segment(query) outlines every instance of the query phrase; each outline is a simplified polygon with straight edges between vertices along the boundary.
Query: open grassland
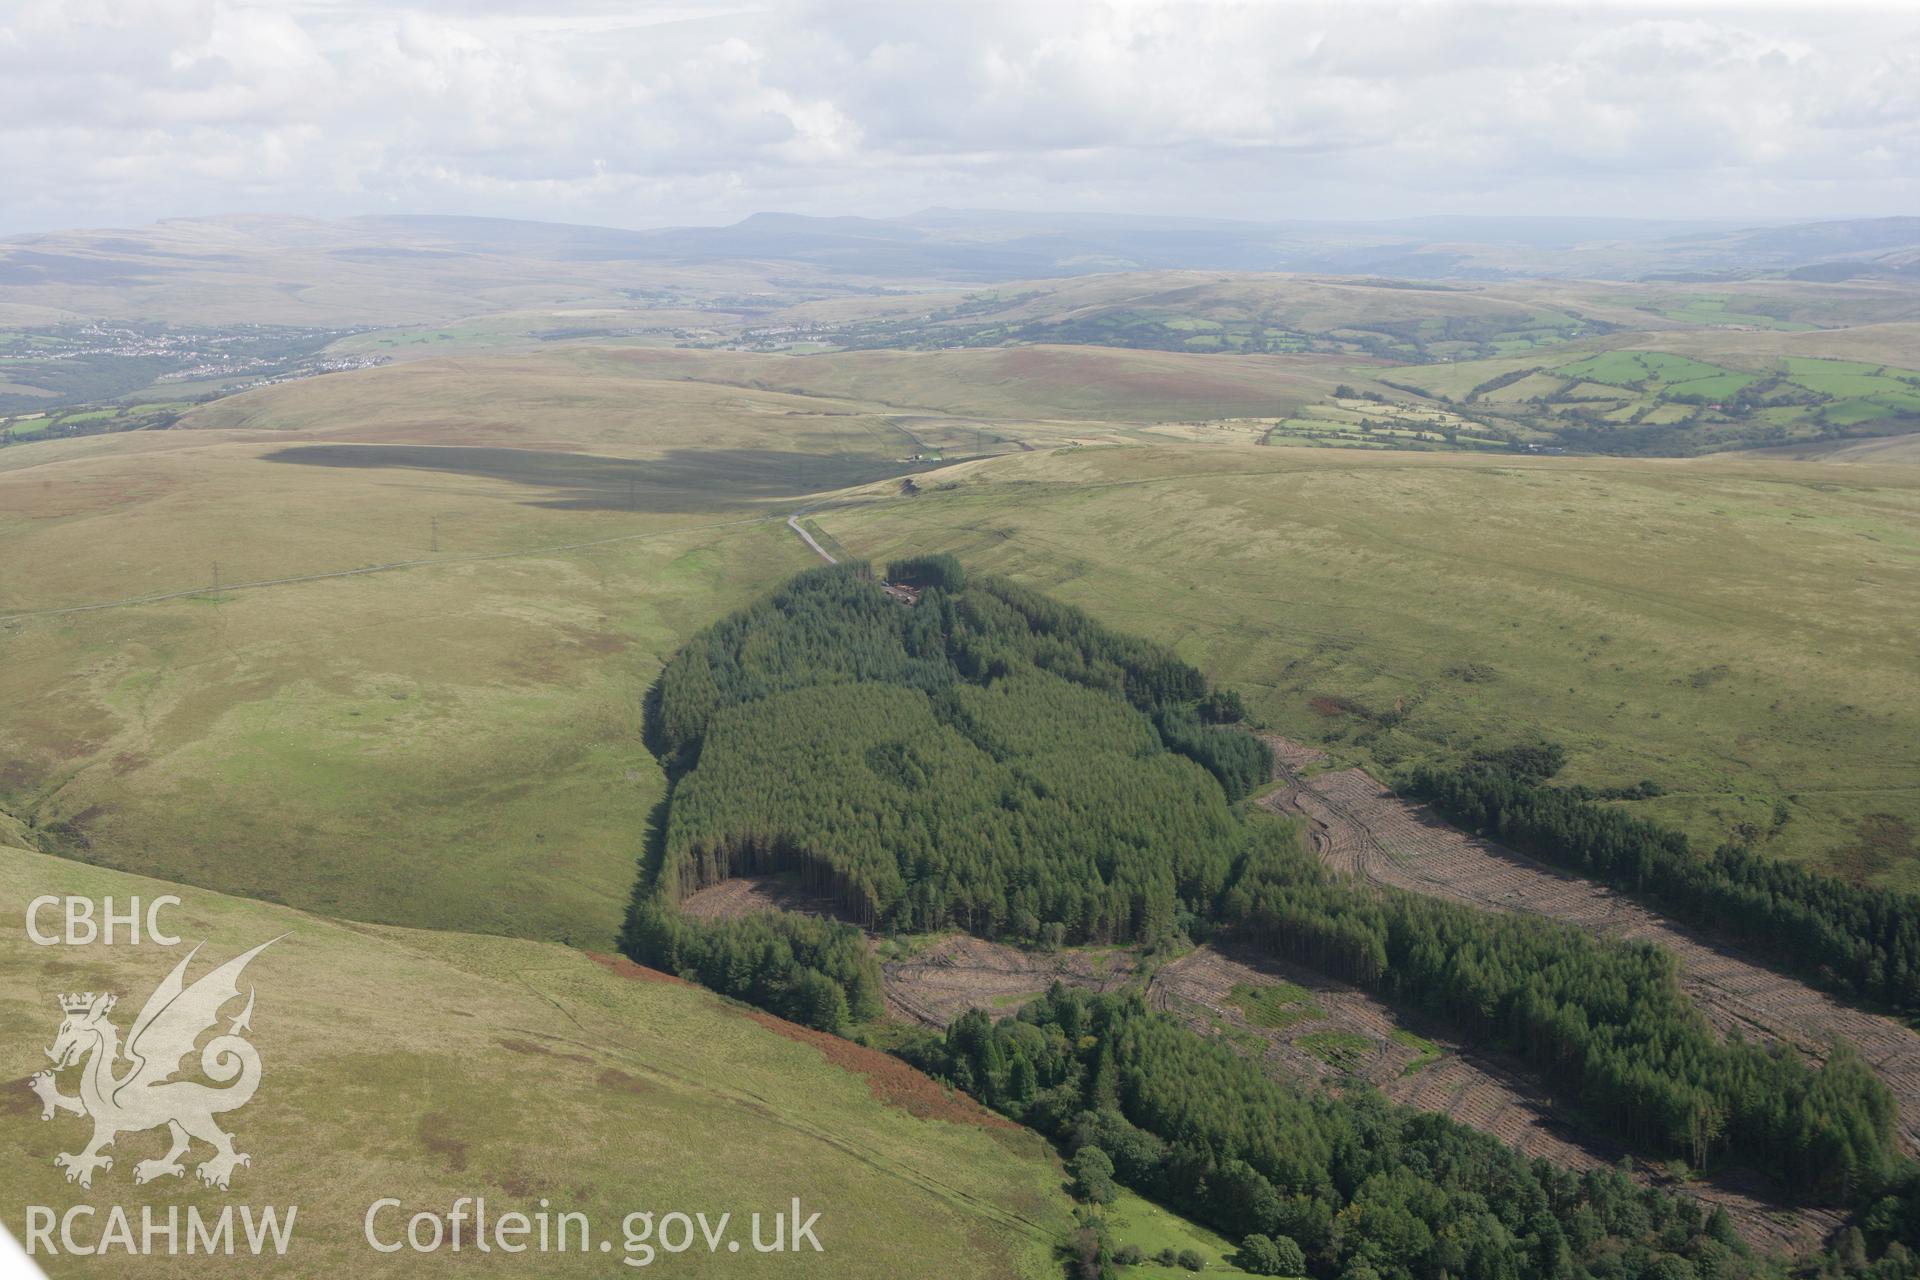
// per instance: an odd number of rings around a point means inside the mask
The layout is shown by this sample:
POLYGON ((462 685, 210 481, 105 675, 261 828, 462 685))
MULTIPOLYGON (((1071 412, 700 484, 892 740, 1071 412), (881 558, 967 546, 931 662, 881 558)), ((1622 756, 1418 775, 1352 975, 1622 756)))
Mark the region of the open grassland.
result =
POLYGON ((852 421, 762 411, 764 396, 668 383, 640 409, 599 400, 528 412, 473 378, 464 404, 423 365, 378 372, 414 394, 356 393, 349 376, 330 381, 344 400, 298 417, 305 383, 219 406, 251 428, 178 431, 20 446, 0 457, 0 526, 11 553, 0 573, 0 704, 0 805, 38 822, 52 846, 91 860, 357 918, 610 944, 629 893, 643 824, 663 781, 639 738, 640 700, 661 664, 694 631, 810 561, 781 522, 800 486, 893 471, 895 442, 852 421), (96 603, 175 593, 139 607, 60 612, 96 603), (238 584, 337 574, 255 589, 238 584))
POLYGON ((1726 363, 1758 368, 1790 356, 1850 360, 1882 364, 1913 366, 1920 361, 1920 322, 1909 320, 1856 324, 1852 327, 1795 333, 1730 331, 1715 329, 1672 331, 1636 338, 1629 346, 1650 346, 1714 363, 1726 363))
MULTIPOLYGON (((249 947, 286 933, 246 970, 258 997, 250 1035, 264 1063, 260 1093, 222 1121, 253 1163, 236 1171, 231 1194, 169 1179, 135 1187, 134 1163, 162 1154, 165 1133, 123 1134, 88 1191, 66 1183, 52 1156, 84 1144, 85 1122, 65 1113, 44 1124, 26 1077, 45 1068, 63 991, 117 991, 121 1030, 187 947, 37 947, 10 929, 0 999, 11 1036, 0 1075, 4 1136, 0 1197, 9 1206, 125 1205, 138 1230, 140 1206, 192 1206, 213 1217, 228 1202, 299 1207, 286 1258, 150 1257, 137 1270, 151 1276, 360 1274, 387 1260, 363 1243, 362 1220, 373 1201, 398 1196, 407 1208, 380 1220, 400 1231, 412 1211, 446 1212, 457 1196, 485 1196, 489 1213, 579 1210, 614 1252, 482 1256, 471 1250, 404 1256, 407 1274, 467 1274, 492 1262, 517 1274, 572 1275, 621 1271, 621 1221, 630 1211, 732 1213, 731 1232, 748 1258, 749 1214, 785 1211, 794 1195, 813 1213, 824 1252, 780 1255, 780 1270, 810 1276, 895 1278, 950 1264, 972 1277, 1040 1277, 1058 1274, 1050 1252, 1071 1226, 1059 1165, 1038 1137, 995 1120, 894 1061, 840 1042, 831 1061, 818 1038, 623 962, 603 964, 561 945, 343 924, 287 909, 0 848, 0 913, 18 923, 29 899, 45 893, 125 898, 179 892, 185 903, 166 917, 189 945, 206 940, 189 979, 249 947)), ((696 1251, 654 1259, 677 1274, 734 1275, 748 1263, 696 1251)), ((52 1276, 97 1274, 98 1260, 42 1259, 52 1276)), ((1169 1229, 1129 1203, 1142 1232, 1169 1229)), ((10 1206, 6 1226, 19 1235, 26 1226, 10 1206)))
POLYGON ((1898 436, 1836 441, 1827 441, 1752 451, 1754 457, 1761 457, 1852 464, 1906 466, 1920 465, 1920 433, 1898 436))
POLYGON ((1752 328, 1790 332, 1805 331, 1817 327, 1805 321, 1789 319, 1758 309, 1770 305, 1771 299, 1762 299, 1756 302, 1736 300, 1725 294, 1697 293, 1639 303, 1643 307, 1667 318, 1691 325, 1752 328))
POLYGON ((1122 628, 1171 644, 1221 682, 1244 690, 1267 722, 1387 772, 1410 762, 1543 737, 1564 743, 1572 755, 1562 779, 1605 788, 1654 780, 1665 793, 1632 806, 1708 842, 1737 837, 1848 877, 1919 888, 1920 683, 1911 638, 1920 624, 1920 473, 1756 461, 1478 460, 1467 456, 1216 449, 1081 449, 970 464, 925 479, 922 495, 819 513, 820 522, 855 554, 882 558, 911 551, 951 550, 979 568, 1020 577, 1122 628))
MULTIPOLYGON (((644 352, 594 348, 414 362, 264 389, 210 404, 187 417, 183 427, 276 433, 338 441, 544 449, 632 457, 669 457, 674 449, 714 452, 734 447, 769 454, 870 459, 903 457, 913 441, 871 420, 881 415, 870 406, 815 392, 796 394, 756 387, 712 386, 650 369, 644 352)), ((821 473, 786 478, 811 493, 837 477, 821 473)))
POLYGON ((1681 454, 1770 441, 1903 430, 1920 419, 1920 347, 1913 334, 1920 293, 1892 285, 1771 282, 1750 289, 1562 284, 1424 285, 1405 281, 1190 273, 1129 274, 1007 285, 962 296, 932 295, 916 310, 896 299, 802 305, 763 332, 785 334, 797 325, 818 342, 909 351, 844 351, 808 371, 809 382, 842 390, 883 369, 887 388, 917 386, 916 397, 986 414, 1012 411, 996 394, 1017 390, 1020 402, 1118 418, 1264 419, 1274 441, 1376 448, 1415 442, 1450 448, 1568 447, 1582 451, 1681 454), (1171 362, 1159 367, 1113 348, 1149 349, 1206 363, 1226 380, 1242 379, 1258 352, 1288 377, 1287 395, 1262 405, 1187 386, 1171 362), (943 363, 966 370, 976 389, 963 397, 919 381, 943 363), (1044 361, 1086 388, 1078 401, 1060 401, 1055 376, 1033 376, 1044 361), (1370 402, 1332 394, 1341 381, 1366 388, 1370 402))
MULTIPOLYGON (((1884 282, 1627 285, 1568 282, 1426 282, 1396 278, 1159 271, 1015 282, 969 291, 847 297, 829 286, 784 309, 796 279, 766 290, 724 288, 748 266, 673 267, 647 288, 564 288, 576 264, 520 261, 482 289, 487 255, 443 246, 273 248, 275 269, 303 276, 313 256, 338 258, 339 280, 282 287, 268 315, 342 325, 377 316, 382 326, 343 334, 328 357, 483 361, 476 380, 491 385, 518 368, 502 410, 531 401, 564 414, 570 390, 544 395, 556 378, 694 380, 799 395, 823 415, 888 413, 924 457, 1001 451, 1069 423, 1150 424, 1260 418, 1278 439, 1375 447, 1391 439, 1465 448, 1545 446, 1597 452, 1677 454, 1846 434, 1884 434, 1920 420, 1906 376, 1920 368, 1920 290, 1884 282), (1331 393, 1344 381, 1390 400, 1367 430, 1331 393), (1888 373, 1839 385, 1828 370, 1794 367, 1818 359, 1887 365, 1888 373), (376 285, 359 274, 384 263, 389 277, 376 285), (423 278, 413 268, 446 260, 441 274, 423 278)), ((177 320, 219 300, 251 296, 216 255, 202 279, 194 257, 236 237, 258 250, 288 230, 209 221, 169 228, 171 272, 188 276, 166 293, 163 313, 177 320)), ((154 425, 153 416, 128 413, 100 422, 15 421, 15 438, 154 425)), ((116 286, 123 315, 157 303, 136 272, 116 286)), ((117 395, 149 382, 158 368, 113 383, 117 395)), ((191 397, 215 388, 188 381, 169 393, 191 397)), ((331 390, 276 402, 333 403, 331 390)), ((94 263, 98 248, 75 246, 76 262, 94 263)), ((12 410, 30 415, 44 406, 22 397, 12 410)), ((81 280, 54 292, 91 297, 81 280)), ((218 408, 198 415, 206 423, 229 421, 218 408)), ((360 384, 405 394, 400 382, 360 384)))
POLYGON ((1677 328, 1716 331, 1745 340, 1771 333, 1786 334, 1920 320, 1920 293, 1909 284, 1880 278, 1829 282, 1765 279, 1692 283, 1543 282, 1519 287, 1539 291, 1571 303, 1575 298, 1609 320, 1630 327, 1654 326, 1663 321, 1677 328))
POLYGON ((704 621, 710 601, 744 601, 762 566, 799 559, 773 531, 671 535, 581 552, 356 577, 12 623, 7 628, 5 802, 36 819, 54 846, 78 857, 358 918, 554 938, 608 947, 625 907, 646 814, 664 783, 637 735, 642 695, 661 659, 704 621))
POLYGON ((917 468, 909 459, 974 456, 1079 440, 1139 440, 1160 423, 1271 413, 1318 398, 1332 386, 1332 372, 1273 357, 1228 359, 1073 348, 922 353, 858 352, 811 357, 623 346, 580 346, 539 352, 428 360, 266 389, 203 406, 184 422, 185 427, 322 434, 330 441, 506 447, 710 461, 730 478, 728 484, 671 476, 675 489, 699 489, 698 501, 780 465, 767 482, 781 496, 827 490, 869 479, 875 466, 901 473, 917 468))
POLYGON ((1087 420, 1129 424, 1279 414, 1327 394, 1343 373, 1336 367, 1305 358, 1111 350, 1096 346, 1034 346, 924 352, 852 351, 809 357, 645 349, 581 356, 652 377, 680 377, 810 396, 1006 421, 1087 420))

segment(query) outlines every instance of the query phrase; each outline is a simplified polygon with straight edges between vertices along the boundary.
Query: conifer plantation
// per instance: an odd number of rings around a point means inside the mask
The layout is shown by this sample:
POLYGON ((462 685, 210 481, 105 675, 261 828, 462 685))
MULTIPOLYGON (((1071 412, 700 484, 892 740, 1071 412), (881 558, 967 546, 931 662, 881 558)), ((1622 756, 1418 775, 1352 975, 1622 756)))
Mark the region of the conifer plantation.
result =
POLYGON ((1704 931, 1735 943, 1835 991, 1912 1015, 1920 1014, 1920 896, 1855 885, 1727 843, 1705 858, 1696 855, 1683 834, 1605 807, 1570 789, 1542 786, 1529 770, 1495 759, 1459 769, 1420 768, 1409 778, 1409 789, 1463 827, 1486 834, 1557 865, 1604 882, 1704 931))
POLYGON ((1896 1167, 1895 1102, 1883 1083, 1843 1044, 1815 1069, 1790 1048, 1719 1038, 1679 985, 1672 955, 1652 946, 1602 939, 1565 924, 1530 916, 1501 915, 1398 891, 1370 893, 1329 871, 1261 819, 1219 917, 1239 934, 1275 953, 1377 992, 1395 1004, 1439 1017, 1474 1042, 1500 1048, 1527 1061, 1557 1094, 1578 1104, 1588 1123, 1642 1151, 1705 1166, 1722 1156, 1766 1170, 1811 1200, 1844 1204, 1882 1181, 1896 1167))
POLYGON ((1441 1116, 1389 1104, 1373 1093, 1306 1094, 1269 1079, 1260 1063, 1145 1007, 1137 995, 1097 996, 1058 987, 996 1026, 977 1010, 909 1052, 924 1068, 955 1081, 1058 1140, 1077 1160, 1095 1150, 1109 1160, 1115 1179, 1212 1226, 1235 1241, 1260 1236, 1305 1255, 1314 1274, 1339 1277, 1462 1276, 1570 1280, 1617 1276, 1742 1278, 1766 1275, 1770 1268, 1741 1242, 1723 1211, 1705 1212, 1698 1202, 1637 1185, 1616 1169, 1578 1174, 1522 1158, 1493 1138, 1441 1116))
POLYGON ((862 925, 903 932, 959 927, 983 936, 1035 940, 1050 926, 1070 941, 1152 941, 1213 902, 1233 866, 1239 832, 1228 803, 1268 776, 1267 749, 1250 735, 1202 723, 1197 707, 1209 691, 1199 672, 1158 649, 1103 630, 1084 617, 1006 582, 965 582, 956 565, 909 608, 886 597, 858 566, 803 574, 780 593, 699 636, 662 676, 658 708, 664 748, 687 770, 673 791, 661 888, 671 898, 734 875, 796 869, 862 925))
MULTIPOLYGON (((1681 989, 1671 955, 1532 917, 1502 915, 1359 883, 1324 869, 1283 821, 1236 804, 1272 774, 1268 748, 1240 726, 1242 703, 1175 656, 1010 582, 968 575, 947 556, 892 564, 888 580, 918 589, 913 603, 888 595, 863 564, 816 569, 698 635, 666 668, 649 703, 649 739, 675 778, 625 942, 634 957, 823 1029, 843 1032, 881 1012, 880 974, 855 925, 776 912, 723 922, 696 921, 676 909, 683 896, 733 876, 788 872, 834 903, 840 916, 878 934, 956 929, 1022 946, 1088 942, 1154 946, 1227 936, 1359 986, 1526 1064, 1579 1124, 1651 1158, 1760 1170, 1808 1202, 1878 1208, 1877 1241, 1898 1240, 1914 1174, 1897 1156, 1892 1095, 1845 1045, 1816 1067, 1794 1050, 1719 1037, 1681 989)), ((938 1035, 907 1036, 902 1054, 1076 1150, 1098 1147, 1119 1180, 1250 1242, 1250 1259, 1303 1249, 1315 1275, 1761 1275, 1763 1265, 1698 1208, 1609 1175, 1580 1177, 1522 1160, 1485 1135, 1351 1091, 1339 1099, 1273 1082, 1260 1064, 1145 1008, 1135 994, 1095 998, 1059 989, 996 1027, 978 1010, 938 1035)), ((1424 776, 1424 792, 1473 823, 1558 845, 1594 874, 1615 875, 1639 834, 1533 793, 1509 771, 1461 781, 1424 776)))

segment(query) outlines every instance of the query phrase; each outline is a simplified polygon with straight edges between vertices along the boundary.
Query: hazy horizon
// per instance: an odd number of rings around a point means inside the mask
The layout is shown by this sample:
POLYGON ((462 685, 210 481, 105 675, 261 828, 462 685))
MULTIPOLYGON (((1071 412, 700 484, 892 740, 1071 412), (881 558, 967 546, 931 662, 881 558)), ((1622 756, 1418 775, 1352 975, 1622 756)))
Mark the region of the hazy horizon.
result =
POLYGON ((1279 218, 1270 220, 1194 215, 1139 213, 1128 210, 974 207, 930 205, 906 209, 809 212, 784 208, 757 209, 725 218, 670 217, 642 222, 599 221, 424 208, 327 215, 282 208, 237 209, 195 214, 162 214, 142 221, 107 225, 63 224, 0 232, 0 237, 16 238, 57 232, 135 230, 172 223, 264 220, 329 222, 368 219, 496 221, 635 232, 722 229, 759 219, 805 219, 817 221, 905 222, 940 214, 982 218, 1084 220, 1191 227, 1214 224, 1223 228, 1316 227, 1392 228, 1456 221, 1465 224, 1617 224, 1621 227, 1695 227, 1703 229, 1761 228, 1814 223, 1868 221, 1920 216, 1915 214, 1860 215, 1843 212, 1798 216, 1708 217, 1636 217, 1625 215, 1436 212, 1392 217, 1335 219, 1279 218))
POLYGON ((1392 217, 1337 219, 1290 218, 1266 220, 1195 215, 1137 213, 1127 210, 1010 208, 932 205, 900 210, 813 212, 776 208, 752 210, 737 216, 703 220, 691 216, 629 223, 432 209, 391 210, 325 215, 278 208, 239 209, 206 213, 157 216, 144 221, 113 224, 63 224, 0 232, 0 239, 17 239, 64 232, 134 231, 176 223, 270 221, 346 222, 361 219, 492 221, 627 232, 727 229, 759 219, 802 219, 820 222, 907 223, 934 215, 989 219, 1111 222, 1117 226, 1161 224, 1186 228, 1216 225, 1222 229, 1413 228, 1448 222, 1486 226, 1535 224, 1541 227, 1616 224, 1621 228, 1720 230, 1879 220, 1917 216, 1901 214, 1664 218, 1615 215, 1439 212, 1392 217))

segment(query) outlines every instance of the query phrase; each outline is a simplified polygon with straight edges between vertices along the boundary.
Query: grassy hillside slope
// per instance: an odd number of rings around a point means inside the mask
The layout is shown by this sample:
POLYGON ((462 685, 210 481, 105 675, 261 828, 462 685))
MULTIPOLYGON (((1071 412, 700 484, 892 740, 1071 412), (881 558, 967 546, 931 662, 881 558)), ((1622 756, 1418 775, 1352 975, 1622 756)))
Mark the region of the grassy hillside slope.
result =
MULTIPOLYGON (((318 428, 290 439, 224 431, 149 433, 13 448, 0 463, 0 527, 10 553, 0 571, 0 706, 0 807, 38 822, 48 846, 98 862, 361 919, 543 937, 608 948, 625 906, 643 820, 662 787, 656 764, 638 741, 641 697, 662 660, 698 628, 811 558, 779 522, 793 503, 769 500, 753 469, 730 463, 731 447, 764 455, 760 414, 716 410, 680 435, 645 418, 595 447, 658 457, 699 434, 713 446, 659 478, 646 469, 580 477, 564 469, 583 439, 548 421, 541 450, 427 451, 392 460, 412 465, 294 465, 270 459, 284 445, 326 441, 318 428), (179 594, 135 607, 57 612, 131 597, 179 594), (237 584, 335 574, 251 590, 237 584)), ((844 474, 845 460, 802 432, 788 452, 813 474, 844 474)), ((435 437, 447 443, 495 438, 478 414, 435 437)), ((383 428, 379 419, 341 412, 357 447, 383 428)))
POLYGON ((855 554, 880 559, 910 551, 952 550, 974 566, 1027 580, 1113 625, 1172 645, 1218 680, 1247 692, 1271 724, 1381 768, 1542 737, 1565 743, 1572 756, 1563 780, 1607 787, 1654 779, 1666 793, 1635 806, 1710 841, 1737 836, 1847 876, 1919 888, 1920 673, 1910 639, 1920 626, 1920 472, 1726 460, 1687 463, 1551 458, 1489 462, 1460 456, 1221 448, 1068 450, 956 467, 913 498, 885 496, 862 508, 821 512, 820 523, 855 554))
MULTIPOLYGON (((990 452, 1076 439, 1153 440, 1126 423, 937 418, 868 403, 894 369, 928 401, 964 391, 973 365, 1047 352, 866 353, 818 359, 619 351, 426 362, 266 389, 202 410, 199 429, 47 442, 0 455, 1 627, 0 808, 37 820, 45 846, 103 863, 367 920, 610 944, 626 901, 640 828, 664 783, 637 737, 640 698, 664 659, 699 628, 812 561, 780 521, 816 488, 899 469, 929 428, 990 452), (232 584, 398 564, 407 567, 245 591, 232 584), (129 609, 41 612, 172 591, 189 594, 129 609)), ((1044 451, 921 474, 919 498, 882 481, 874 507, 815 515, 858 556, 943 548, 1055 590, 1120 627, 1177 643, 1215 677, 1257 695, 1268 720, 1382 766, 1538 734, 1570 746, 1569 779, 1605 786, 1656 780, 1668 793, 1641 806, 1710 839, 1736 832, 1849 876, 1914 884, 1915 778, 1914 477, 1901 468, 1822 468, 1777 461, 1671 462, 1342 453, 1221 446, 1044 451)), ((1112 357, 1260 368, 1280 362, 1125 351, 1112 357)))
MULTIPOLYGON (((138 1224, 139 1206, 193 1205, 212 1215, 226 1202, 300 1207, 287 1258, 149 1258, 138 1271, 154 1276, 369 1274, 388 1261, 365 1246, 360 1227, 368 1206, 385 1195, 443 1215, 456 1196, 485 1195, 492 1212, 579 1209, 616 1244, 612 1256, 522 1254, 508 1264, 517 1273, 544 1275, 619 1271, 621 1218, 635 1210, 731 1213, 743 1234, 748 1213, 784 1207, 794 1195, 822 1216, 817 1232, 826 1252, 782 1255, 779 1267, 796 1275, 896 1277, 951 1265, 983 1277, 1052 1276, 1051 1249, 1070 1226, 1058 1163, 1034 1134, 968 1119, 980 1114, 888 1059, 847 1048, 836 1066, 813 1041, 788 1035, 700 990, 549 944, 342 924, 299 912, 0 847, 0 913, 17 922, 37 894, 183 896, 166 919, 185 939, 181 950, 149 946, 33 947, 17 928, 6 938, 0 1009, 19 1033, 6 1044, 0 1196, 19 1235, 18 1205, 125 1204, 138 1224), (251 1037, 264 1061, 260 1093, 224 1122, 253 1164, 235 1172, 231 1195, 168 1179, 135 1187, 132 1165, 164 1150, 164 1133, 124 1134, 89 1191, 66 1183, 52 1156, 84 1141, 82 1121, 65 1113, 44 1124, 27 1083, 61 1019, 55 996, 72 990, 118 991, 123 1032, 146 995, 195 941, 207 941, 189 976, 283 933, 246 971, 258 994, 251 1037)), ((484 1260, 472 1252, 400 1256, 409 1275, 465 1274, 484 1260)), ((736 1275, 743 1263, 698 1250, 661 1260, 677 1274, 736 1275)), ((97 1274, 98 1264, 48 1258, 51 1276, 97 1274)))
POLYGON ((1834 441, 1753 451, 1756 457, 1791 459, 1847 464, 1912 466, 1920 464, 1920 434, 1845 441, 1834 441))

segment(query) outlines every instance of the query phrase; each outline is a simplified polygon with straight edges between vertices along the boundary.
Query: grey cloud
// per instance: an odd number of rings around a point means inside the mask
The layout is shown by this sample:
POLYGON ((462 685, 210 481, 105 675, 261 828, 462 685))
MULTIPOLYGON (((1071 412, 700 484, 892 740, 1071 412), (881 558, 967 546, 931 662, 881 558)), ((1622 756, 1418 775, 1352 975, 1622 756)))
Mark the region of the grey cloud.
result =
POLYGON ((0 231, 239 210, 345 213, 419 209, 636 225, 727 219, 761 208, 885 214, 927 204, 1073 207, 1230 216, 1392 216, 1433 211, 1786 216, 1912 212, 1920 179, 1920 18, 1891 12, 1484 8, 1457 5, 1170 4, 752 5, 325 0, 17 0, 0 22, 0 231))

